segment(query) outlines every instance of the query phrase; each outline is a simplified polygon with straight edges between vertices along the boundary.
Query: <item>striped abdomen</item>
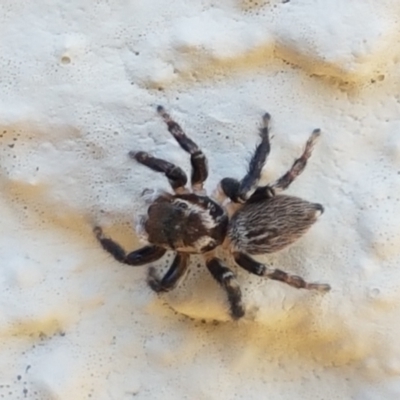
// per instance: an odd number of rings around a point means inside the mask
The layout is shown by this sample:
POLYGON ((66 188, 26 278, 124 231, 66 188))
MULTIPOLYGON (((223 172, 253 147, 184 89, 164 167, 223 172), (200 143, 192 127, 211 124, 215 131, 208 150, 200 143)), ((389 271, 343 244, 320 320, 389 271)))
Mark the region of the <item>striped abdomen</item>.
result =
POLYGON ((239 251, 254 255, 259 254, 272 253, 281 250, 294 242, 304 234, 316 221, 318 217, 323 211, 323 207, 319 204, 306 201, 297 197, 282 195, 277 196, 256 202, 246 204, 233 215, 228 228, 228 236, 233 251, 239 251))

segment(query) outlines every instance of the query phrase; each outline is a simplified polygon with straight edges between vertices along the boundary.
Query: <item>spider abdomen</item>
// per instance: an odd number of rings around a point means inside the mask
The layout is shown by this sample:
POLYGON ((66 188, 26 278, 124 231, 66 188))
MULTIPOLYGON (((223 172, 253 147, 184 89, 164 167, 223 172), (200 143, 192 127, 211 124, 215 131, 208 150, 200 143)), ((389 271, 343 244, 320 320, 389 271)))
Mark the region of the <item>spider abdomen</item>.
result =
POLYGON ((276 252, 288 246, 294 242, 307 232, 310 227, 315 223, 318 217, 323 211, 323 207, 319 204, 306 201, 297 197, 282 195, 278 195, 273 197, 265 199, 252 203, 247 203, 234 214, 229 224, 228 231, 228 237, 231 245, 234 251, 240 251, 255 255, 276 252))

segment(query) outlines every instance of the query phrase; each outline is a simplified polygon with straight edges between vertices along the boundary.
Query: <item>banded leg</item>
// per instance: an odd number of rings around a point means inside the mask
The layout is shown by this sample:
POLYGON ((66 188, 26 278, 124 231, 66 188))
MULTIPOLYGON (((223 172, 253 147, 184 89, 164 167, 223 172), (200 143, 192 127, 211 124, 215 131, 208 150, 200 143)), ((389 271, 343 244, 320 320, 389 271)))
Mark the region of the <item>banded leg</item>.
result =
POLYGON ((232 178, 224 178, 220 183, 220 187, 225 194, 234 202, 239 203, 245 203, 250 197, 256 191, 266 159, 270 152, 269 127, 270 116, 267 112, 263 117, 263 125, 260 131, 261 141, 257 146, 250 162, 248 171, 244 178, 240 182, 232 178))
POLYGON ((126 254, 125 250, 117 243, 111 239, 104 236, 102 229, 99 227, 94 227, 94 233, 104 250, 113 256, 115 260, 119 261, 119 262, 133 266, 141 266, 155 261, 159 259, 166 253, 166 249, 156 246, 149 245, 141 248, 135 251, 126 254))
POLYGON ((254 202, 258 202, 265 199, 271 198, 275 196, 275 191, 271 186, 267 185, 259 187, 258 187, 254 193, 251 196, 247 202, 248 203, 254 202))
POLYGON ((299 289, 301 288, 311 290, 317 290, 323 292, 329 291, 331 287, 329 284, 309 283, 299 276, 289 274, 281 270, 268 267, 267 266, 256 261, 252 258, 246 254, 237 252, 238 253, 234 253, 234 258, 237 264, 249 272, 259 276, 266 277, 270 279, 277 280, 285 283, 291 286, 299 289))
POLYGON ((191 140, 183 131, 180 125, 174 121, 162 106, 158 106, 157 111, 167 125, 169 131, 177 141, 181 148, 190 154, 191 158, 192 171, 191 178, 191 185, 196 193, 200 193, 203 189, 203 184, 208 176, 208 163, 205 155, 193 140, 191 140))
POLYGON ((274 183, 270 186, 277 191, 281 191, 287 189, 292 182, 302 173, 306 166, 307 162, 311 155, 314 147, 321 133, 320 129, 315 129, 310 136, 305 146, 303 153, 299 158, 295 160, 292 166, 288 172, 287 172, 274 183))
POLYGON ((233 319, 238 319, 244 316, 245 312, 242 300, 241 290, 239 285, 234 274, 230 269, 226 267, 220 259, 216 258, 212 258, 206 261, 206 265, 208 269, 216 281, 223 287, 227 294, 230 305, 230 312, 233 319))
POLYGON ((157 277, 156 270, 154 267, 150 267, 148 273, 147 281, 152 290, 158 293, 161 292, 166 292, 170 291, 176 287, 182 281, 186 274, 188 267, 189 255, 185 253, 177 253, 172 264, 164 276, 161 280, 157 277))
POLYGON ((179 167, 167 161, 154 157, 146 152, 142 151, 138 152, 130 151, 129 156, 133 159, 146 166, 154 171, 164 173, 168 179, 171 186, 176 193, 181 193, 185 192, 185 186, 187 182, 187 177, 184 171, 179 167))

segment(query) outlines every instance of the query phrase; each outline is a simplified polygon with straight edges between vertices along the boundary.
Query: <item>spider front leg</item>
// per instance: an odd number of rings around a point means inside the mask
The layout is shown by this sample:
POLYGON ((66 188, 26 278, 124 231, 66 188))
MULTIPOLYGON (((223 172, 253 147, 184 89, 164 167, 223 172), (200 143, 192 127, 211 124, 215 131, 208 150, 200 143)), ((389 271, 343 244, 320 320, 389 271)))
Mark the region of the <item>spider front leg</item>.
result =
POLYGON ((233 272, 223 264, 221 260, 217 258, 210 258, 206 260, 206 265, 208 269, 216 281, 223 287, 227 294, 230 305, 230 312, 233 319, 238 319, 244 316, 245 312, 244 307, 242 301, 242 296, 240 287, 233 272))
POLYGON ((312 290, 317 290, 323 292, 329 291, 331 288, 329 284, 309 283, 299 276, 289 274, 281 270, 271 268, 254 260, 254 259, 244 253, 236 252, 233 255, 236 263, 241 267, 249 272, 259 276, 265 277, 283 282, 293 287, 300 289, 300 288, 312 290))
POLYGON ((303 153, 299 158, 295 160, 292 166, 288 172, 287 172, 274 183, 270 186, 275 190, 283 191, 288 188, 291 183, 302 173, 306 166, 308 160, 311 156, 314 147, 321 133, 320 129, 315 129, 310 136, 307 142, 303 153))
POLYGON ((116 242, 109 238, 105 237, 101 228, 96 226, 93 231, 96 237, 105 251, 106 251, 114 257, 114 259, 122 263, 133 266, 141 266, 158 260, 166 253, 166 249, 156 246, 151 245, 143 247, 135 251, 126 254, 125 250, 116 242))
POLYGON ((167 125, 169 131, 177 141, 181 148, 190 154, 191 158, 192 171, 191 180, 191 184, 195 193, 201 194, 203 190, 203 184, 208 176, 208 163, 205 155, 193 140, 191 140, 183 131, 180 125, 172 119, 162 106, 158 106, 157 111, 167 125))
POLYGON ((172 264, 164 276, 161 280, 157 277, 156 270, 154 267, 149 267, 147 281, 152 290, 158 293, 161 292, 166 292, 170 291, 176 287, 185 278, 188 267, 189 254, 185 253, 177 253, 172 264))
POLYGON ((187 182, 187 177, 184 171, 179 167, 169 162, 162 159, 156 158, 146 152, 142 151, 137 152, 131 151, 128 155, 133 159, 146 166, 154 171, 164 173, 168 180, 175 193, 180 194, 186 192, 185 186, 187 182))
POLYGON ((270 151, 269 126, 270 116, 267 112, 263 117, 263 125, 260 131, 261 141, 257 146, 250 162, 248 171, 244 178, 239 182, 238 180, 231 178, 224 178, 220 183, 220 188, 226 196, 236 203, 245 203, 253 194, 256 190, 261 177, 261 173, 270 151))

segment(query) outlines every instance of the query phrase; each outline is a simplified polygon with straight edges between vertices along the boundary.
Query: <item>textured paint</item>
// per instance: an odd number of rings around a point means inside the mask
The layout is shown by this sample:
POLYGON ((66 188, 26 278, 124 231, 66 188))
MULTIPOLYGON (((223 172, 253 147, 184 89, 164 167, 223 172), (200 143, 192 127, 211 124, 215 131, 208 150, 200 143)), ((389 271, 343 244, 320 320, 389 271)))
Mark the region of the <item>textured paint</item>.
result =
MULTIPOLYGON (((0 246, 1 263, 0 286, 0 399, 59 399, 253 399, 396 400, 400 398, 400 218, 400 81, 399 2, 395 0, 279 1, 232 0, 191 2, 133 1, 38 1, 2 0, 0 7, 0 211, 1 215, 0 246), (187 280, 176 290, 159 298, 145 286, 146 268, 120 265, 101 249, 91 232, 96 223, 131 251, 139 246, 132 220, 143 211, 144 201, 140 196, 145 188, 168 189, 168 181, 130 159, 127 152, 144 150, 175 163, 189 171, 190 159, 177 145, 155 111, 161 103, 206 153, 211 171, 206 187, 210 194, 222 177, 242 178, 257 140, 262 115, 267 111, 272 116, 272 148, 262 183, 272 182, 284 173, 301 151, 313 128, 323 132, 305 171, 287 192, 324 205, 325 213, 302 239, 289 249, 257 260, 313 281, 330 283, 332 290, 324 295, 302 291, 237 270, 248 316, 237 324, 228 321, 226 297, 199 260, 194 258, 187 280)), ((171 253, 160 263, 160 271, 173 261, 171 253)))

